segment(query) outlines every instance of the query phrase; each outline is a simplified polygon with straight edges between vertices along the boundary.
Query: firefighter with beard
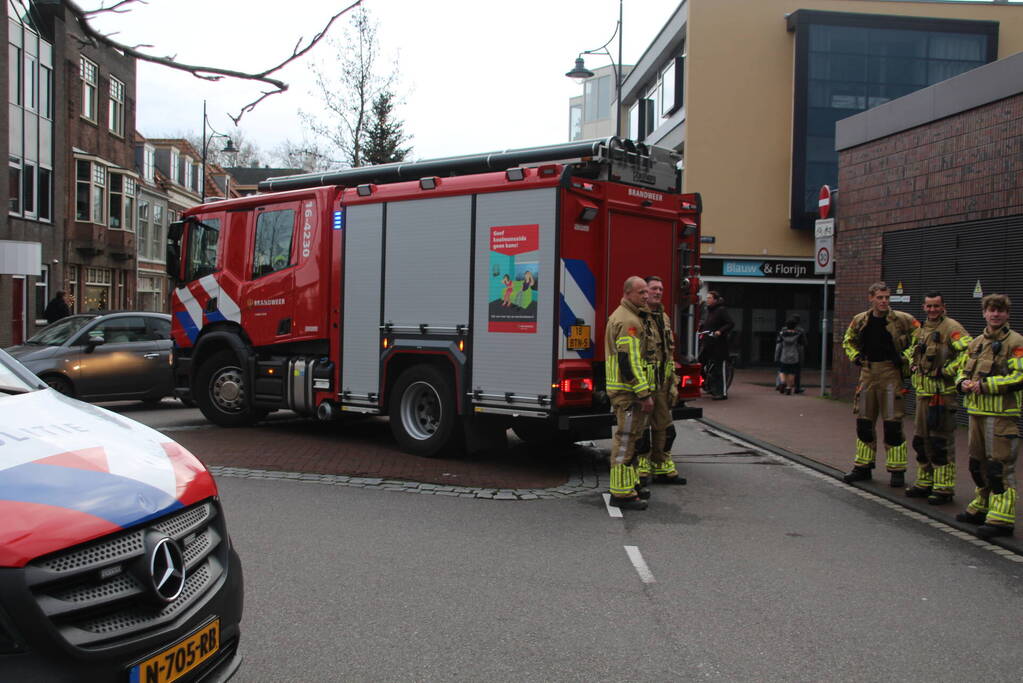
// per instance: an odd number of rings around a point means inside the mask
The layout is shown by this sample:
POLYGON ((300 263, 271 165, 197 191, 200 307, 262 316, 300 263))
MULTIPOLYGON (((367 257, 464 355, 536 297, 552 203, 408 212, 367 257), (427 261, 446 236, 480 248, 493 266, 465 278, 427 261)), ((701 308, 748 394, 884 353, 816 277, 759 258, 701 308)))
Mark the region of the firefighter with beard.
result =
POLYGON ((670 320, 662 304, 664 286, 661 278, 655 275, 646 278, 648 294, 648 306, 651 322, 649 340, 654 368, 653 407, 649 421, 650 425, 637 446, 637 468, 641 490, 646 487, 652 474, 654 483, 684 485, 688 481, 679 474, 670 452, 676 434, 671 412, 678 398, 678 377, 675 371, 674 354, 675 343, 670 320))
POLYGON ((647 308, 647 285, 642 277, 632 276, 625 280, 623 300, 607 321, 605 339, 606 387, 617 421, 610 454, 610 504, 623 509, 646 510, 650 489, 638 488, 639 481, 634 460, 636 443, 646 426, 648 416, 654 405, 652 390, 654 380, 653 369, 649 361, 650 314, 647 308))
POLYGON ((955 380, 966 358, 965 351, 972 339, 963 327, 955 320, 946 316, 943 298, 941 292, 933 291, 925 294, 923 306, 926 318, 922 326, 914 330, 910 345, 904 355, 910 364, 911 378, 916 397, 915 431, 912 443, 918 465, 916 482, 905 491, 907 497, 927 497, 928 504, 939 505, 951 502, 955 490, 956 476, 955 443, 956 411, 955 380))
POLYGON ((964 367, 957 378, 956 389, 964 395, 964 404, 969 415, 969 469, 976 486, 976 496, 956 519, 961 522, 979 525, 976 534, 984 539, 1012 535, 1014 530, 1016 493, 1014 472, 1019 444, 1018 422, 1023 401, 1023 336, 1009 328, 1008 321, 1011 303, 1007 295, 991 294, 982 299, 983 315, 987 324, 983 333, 968 345, 964 367))
POLYGON ((907 448, 902 426, 903 413, 903 378, 908 366, 903 355, 909 346, 912 330, 920 324, 911 315, 890 309, 890 290, 884 282, 875 282, 868 290, 871 309, 854 316, 843 338, 843 348, 851 361, 861 368, 854 401, 857 439, 854 467, 843 478, 846 483, 871 479, 876 455, 876 423, 878 416, 882 419, 887 468, 891 487, 904 487, 907 461, 907 448))

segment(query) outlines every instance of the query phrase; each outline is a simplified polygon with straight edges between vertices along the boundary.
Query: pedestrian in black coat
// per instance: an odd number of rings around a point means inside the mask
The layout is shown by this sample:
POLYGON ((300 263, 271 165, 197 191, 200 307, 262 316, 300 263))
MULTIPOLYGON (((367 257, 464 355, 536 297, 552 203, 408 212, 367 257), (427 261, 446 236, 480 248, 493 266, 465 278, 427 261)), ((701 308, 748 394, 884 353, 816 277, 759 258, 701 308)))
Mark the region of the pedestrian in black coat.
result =
POLYGON ((729 349, 728 342, 729 336, 734 327, 732 319, 724 305, 724 299, 717 291, 709 291, 706 298, 707 313, 698 330, 702 333, 703 341, 699 359, 707 368, 707 389, 715 400, 727 399, 727 388, 725 380, 725 364, 729 359, 729 349))
POLYGON ((71 313, 66 297, 65 291, 58 291, 53 299, 49 303, 44 311, 44 316, 48 324, 52 323, 70 315, 71 313))

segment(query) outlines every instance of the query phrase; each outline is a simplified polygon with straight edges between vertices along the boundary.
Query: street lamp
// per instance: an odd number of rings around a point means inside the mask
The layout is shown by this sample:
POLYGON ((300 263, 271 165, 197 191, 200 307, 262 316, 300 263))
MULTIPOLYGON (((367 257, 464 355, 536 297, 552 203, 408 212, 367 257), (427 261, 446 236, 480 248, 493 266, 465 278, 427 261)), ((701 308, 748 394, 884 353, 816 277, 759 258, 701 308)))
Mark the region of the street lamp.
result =
MULTIPOLYGON (((210 142, 215 138, 225 138, 227 142, 222 151, 226 153, 235 153, 239 150, 233 146, 233 142, 230 136, 215 131, 208 121, 206 105, 206 100, 204 100, 203 110, 202 157, 201 162, 200 185, 201 203, 205 203, 205 177, 207 165, 207 155, 210 142), (210 131, 210 135, 207 138, 207 127, 210 131)), ((227 193, 225 188, 225 200, 227 193)))
POLYGON ((622 110, 621 91, 623 78, 621 73, 622 63, 622 24, 623 10, 622 6, 623 0, 619 0, 619 16, 614 33, 603 45, 597 48, 579 53, 576 59, 574 68, 565 74, 567 76, 581 83, 585 79, 593 77, 594 73, 585 67, 583 55, 603 53, 609 58, 615 75, 616 95, 616 136, 621 137, 621 117, 622 110), (618 58, 617 65, 607 47, 617 35, 618 41, 618 58))

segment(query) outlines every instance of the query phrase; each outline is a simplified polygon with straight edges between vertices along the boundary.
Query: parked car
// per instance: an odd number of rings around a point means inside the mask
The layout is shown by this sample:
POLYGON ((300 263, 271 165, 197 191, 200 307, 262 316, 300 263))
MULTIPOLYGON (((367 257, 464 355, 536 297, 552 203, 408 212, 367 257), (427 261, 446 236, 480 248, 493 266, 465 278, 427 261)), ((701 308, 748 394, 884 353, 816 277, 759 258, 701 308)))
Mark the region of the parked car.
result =
POLYGON ((171 363, 170 315, 151 312, 115 312, 78 314, 63 318, 43 328, 22 345, 5 349, 50 386, 63 394, 91 402, 122 400, 139 400, 152 403, 172 394, 173 380, 171 363))
POLYGON ((243 604, 242 567, 230 539, 214 479, 201 462, 167 436, 116 413, 70 398, 50 388, 6 353, 0 350, 0 670, 4 681, 224 681, 236 671, 241 660, 238 650, 243 604))

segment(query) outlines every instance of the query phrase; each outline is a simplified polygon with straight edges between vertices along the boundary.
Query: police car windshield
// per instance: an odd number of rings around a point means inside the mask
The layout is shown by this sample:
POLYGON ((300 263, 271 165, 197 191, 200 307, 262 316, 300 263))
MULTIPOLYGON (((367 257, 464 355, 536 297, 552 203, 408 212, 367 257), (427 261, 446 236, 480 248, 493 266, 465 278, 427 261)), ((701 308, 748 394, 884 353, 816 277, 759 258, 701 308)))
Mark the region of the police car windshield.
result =
POLYGON ((20 364, 5 352, 0 349, 0 399, 5 395, 12 395, 25 393, 43 388, 45 385, 20 364))
POLYGON ((65 343, 76 334, 85 325, 96 317, 96 315, 83 314, 66 317, 47 326, 26 341, 26 345, 59 346, 65 343))

